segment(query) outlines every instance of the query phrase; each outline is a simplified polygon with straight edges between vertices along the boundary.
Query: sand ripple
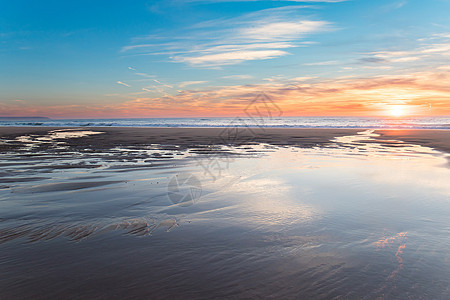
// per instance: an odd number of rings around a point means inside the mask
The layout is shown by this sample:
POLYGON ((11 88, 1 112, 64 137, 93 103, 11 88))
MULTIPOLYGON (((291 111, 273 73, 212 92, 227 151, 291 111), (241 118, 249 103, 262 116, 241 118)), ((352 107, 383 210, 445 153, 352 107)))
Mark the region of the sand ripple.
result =
POLYGON ((15 227, 0 229, 0 244, 17 239, 22 238, 27 242, 35 242, 43 240, 50 240, 59 237, 64 237, 77 242, 84 239, 115 231, 120 231, 127 235, 142 236, 149 236, 159 229, 164 229, 168 231, 179 225, 180 221, 174 218, 161 219, 149 218, 132 218, 112 223, 94 224, 46 224, 42 225, 30 224, 25 224, 15 227))

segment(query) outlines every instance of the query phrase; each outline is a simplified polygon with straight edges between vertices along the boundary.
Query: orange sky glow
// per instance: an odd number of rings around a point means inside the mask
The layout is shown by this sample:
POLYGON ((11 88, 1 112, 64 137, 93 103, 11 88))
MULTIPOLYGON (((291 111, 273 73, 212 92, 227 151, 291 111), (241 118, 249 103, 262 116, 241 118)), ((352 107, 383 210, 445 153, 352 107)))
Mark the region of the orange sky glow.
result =
POLYGON ((283 116, 366 116, 389 117, 426 116, 450 115, 450 88, 447 84, 450 78, 450 71, 444 70, 438 72, 424 72, 395 76, 380 76, 369 78, 339 78, 322 80, 318 79, 283 81, 252 85, 239 85, 216 87, 205 89, 192 89, 180 90, 176 94, 153 98, 136 96, 124 101, 112 104, 84 104, 36 106, 20 100, 12 101, 6 105, 0 103, 0 109, 10 116, 47 116, 53 118, 105 118, 160 117, 226 117, 245 116, 245 108, 263 91, 280 110, 283 116))

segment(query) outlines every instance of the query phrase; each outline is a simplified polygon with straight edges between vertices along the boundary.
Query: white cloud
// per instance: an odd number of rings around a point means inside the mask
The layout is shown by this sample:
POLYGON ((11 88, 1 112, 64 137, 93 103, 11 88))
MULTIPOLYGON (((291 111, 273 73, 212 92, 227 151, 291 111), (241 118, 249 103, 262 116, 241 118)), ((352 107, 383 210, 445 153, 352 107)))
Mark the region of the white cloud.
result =
POLYGON ((259 42, 257 43, 248 43, 225 45, 213 46, 202 49, 200 49, 190 52, 197 52, 195 53, 202 52, 211 53, 215 52, 236 51, 246 50, 261 49, 283 49, 295 47, 292 43, 288 42, 281 42, 263 43, 259 42))
POLYGON ((367 53, 375 56, 376 57, 387 59, 394 57, 405 56, 415 54, 415 52, 409 51, 379 51, 375 52, 367 53))
POLYGON ((207 83, 207 81, 186 81, 181 83, 180 82, 179 87, 182 88, 187 87, 187 86, 200 84, 207 83))
POLYGON ((189 55, 181 55, 170 57, 175 61, 188 63, 194 66, 216 66, 234 64, 245 61, 270 59, 290 54, 282 49, 297 47, 295 40, 300 38, 306 34, 320 31, 326 29, 329 23, 323 21, 267 22, 257 21, 249 23, 235 31, 232 36, 228 36, 222 39, 222 44, 209 46, 207 45, 202 48, 186 53, 189 55), (204 54, 192 56, 188 54, 192 52, 204 54))
POLYGON ((226 52, 193 57, 175 57, 174 60, 182 62, 186 62, 192 65, 207 66, 215 66, 231 64, 239 63, 239 62, 251 60, 260 60, 269 59, 289 54, 287 52, 279 50, 261 50, 259 51, 240 51, 226 52))
POLYGON ((434 34, 433 36, 437 38, 450 38, 450 34, 448 33, 441 33, 439 34, 434 34))
POLYGON ((338 61, 323 61, 323 62, 307 63, 303 64, 305 65, 312 66, 320 66, 335 65, 339 63, 338 61))
POLYGON ((126 86, 127 87, 131 87, 131 86, 123 82, 119 81, 118 81, 115 83, 126 86))
MULTIPOLYGON (((414 50, 410 51, 379 51, 367 53, 372 56, 361 58, 358 62, 366 64, 367 63, 372 64, 377 63, 381 64, 392 63, 402 63, 416 61, 422 58, 420 51, 414 50)), ((386 67, 376 66, 369 66, 363 67, 369 69, 389 69, 386 67)))
POLYGON ((390 66, 363 66, 364 69, 380 70, 389 70, 393 68, 390 66))
POLYGON ((303 77, 298 77, 291 79, 295 81, 299 81, 301 82, 317 78, 318 77, 305 76, 303 77))
POLYGON ((250 79, 254 77, 250 75, 229 75, 227 76, 222 76, 223 79, 239 79, 237 80, 246 79, 250 79))
POLYGON ((162 83, 158 80, 157 79, 153 79, 153 81, 161 85, 169 88, 173 88, 173 86, 162 83))
POLYGON ((406 62, 415 61, 421 59, 418 57, 400 57, 402 58, 391 59, 391 62, 406 62))
POLYGON ((150 75, 145 73, 137 72, 134 74, 148 78, 153 78, 156 76, 154 75, 150 75))
POLYGON ((432 38, 428 39, 419 39, 419 41, 423 43, 415 49, 407 51, 400 51, 396 50, 392 51, 379 51, 367 53, 373 57, 362 59, 368 62, 377 62, 374 60, 379 59, 378 63, 379 62, 386 63, 401 63, 422 60, 429 58, 433 59, 439 56, 448 56, 450 52, 450 43, 445 39, 449 38, 444 34, 435 34, 432 38), (440 42, 434 41, 439 38, 443 41, 440 42), (426 41, 430 41, 433 40, 433 43, 426 43, 426 41))
POLYGON ((155 47, 155 44, 141 44, 139 45, 131 45, 123 47, 122 46, 121 52, 125 52, 131 50, 132 50, 140 48, 155 47))
POLYGON ((297 38, 303 36, 304 34, 316 32, 325 29, 330 23, 323 21, 307 21, 309 20, 301 21, 302 20, 295 22, 277 22, 262 24, 260 25, 242 29, 241 34, 242 37, 257 40, 267 40, 290 39, 297 38))
MULTIPOLYGON (((169 41, 165 40, 158 44, 152 44, 130 45, 122 48, 122 52, 134 52, 139 51, 143 55, 170 55, 170 59, 175 62, 186 63, 198 67, 214 67, 233 64, 248 61, 272 59, 289 54, 286 49, 297 47, 304 47, 308 45, 308 41, 300 40, 308 35, 332 29, 330 22, 300 18, 298 11, 304 8, 304 6, 284 6, 284 7, 261 10, 231 19, 220 19, 203 22, 190 27, 178 38, 173 38, 169 41)), ((339 1, 324 1, 328 2, 341 2, 339 1)))
POLYGON ((422 50, 421 52, 424 53, 428 54, 429 53, 442 53, 442 52, 446 53, 450 52, 450 43, 442 43, 438 44, 433 44, 422 50))

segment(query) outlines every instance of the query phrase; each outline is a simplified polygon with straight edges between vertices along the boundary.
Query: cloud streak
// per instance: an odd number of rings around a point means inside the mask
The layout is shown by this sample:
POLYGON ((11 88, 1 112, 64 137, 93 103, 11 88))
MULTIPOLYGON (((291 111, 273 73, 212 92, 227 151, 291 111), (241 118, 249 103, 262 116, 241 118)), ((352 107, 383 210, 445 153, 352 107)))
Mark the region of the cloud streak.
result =
POLYGON ((306 34, 317 32, 325 29, 330 23, 323 21, 319 21, 299 20, 294 22, 273 22, 262 24, 255 26, 241 29, 241 35, 243 39, 263 40, 267 40, 271 41, 276 40, 290 40, 301 37, 306 34))
POLYGON ((367 53, 365 57, 359 59, 357 63, 364 64, 381 64, 404 63, 419 61, 435 61, 438 59, 448 59, 450 51, 450 35, 446 34, 437 34, 429 38, 423 39, 419 39, 420 44, 411 50, 391 50, 375 51, 367 53))
POLYGON ((178 85, 180 88, 184 88, 188 86, 202 84, 207 83, 207 81, 186 81, 184 82, 183 82, 178 85))
POLYGON ((201 56, 187 57, 174 57, 174 61, 186 62, 194 66, 219 66, 231 64, 235 64, 240 62, 252 60, 264 60, 286 55, 289 53, 284 51, 278 50, 261 50, 259 51, 241 51, 225 52, 214 54, 210 54, 201 56))
POLYGON ((131 86, 121 81, 117 81, 116 83, 127 87, 131 87, 131 86))
POLYGON ((129 45, 122 48, 120 52, 135 54, 156 55, 168 55, 172 62, 185 63, 195 67, 216 67, 241 63, 246 61, 265 60, 284 56, 289 54, 288 49, 308 45, 301 40, 309 35, 332 30, 331 23, 321 20, 311 20, 298 16, 298 10, 305 7, 296 6, 264 10, 248 14, 237 18, 225 20, 214 20, 197 24, 193 26, 185 33, 183 38, 177 38, 159 43, 148 43, 129 45))

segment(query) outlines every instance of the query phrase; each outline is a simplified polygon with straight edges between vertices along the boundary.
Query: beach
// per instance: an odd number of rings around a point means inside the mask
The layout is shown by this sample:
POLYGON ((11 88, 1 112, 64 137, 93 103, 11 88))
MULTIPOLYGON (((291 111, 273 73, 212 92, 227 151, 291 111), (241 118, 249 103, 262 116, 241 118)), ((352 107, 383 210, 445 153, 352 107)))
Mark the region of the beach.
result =
POLYGON ((219 0, 99 2, 95 1, 8 1, 1 5, 0 102, 0 300, 119 299, 315 299, 450 299, 450 61, 450 1, 405 1, 292 0, 288 1, 219 0))
MULTIPOLYGON (((280 145, 306 147, 319 146, 329 143, 334 137, 355 134, 364 129, 315 129, 246 127, 242 128, 237 127, 199 128, 171 128, 113 127, 67 127, 66 130, 87 130, 105 132, 99 136, 89 137, 82 140, 74 139, 68 143, 74 146, 78 144, 87 145, 100 149, 117 146, 144 145, 154 144, 167 145, 176 145, 186 149, 200 145, 238 145, 248 143, 265 143, 275 145, 280 145)), ((417 129, 407 130, 388 130, 373 130, 381 135, 379 139, 387 143, 392 140, 411 142, 448 152, 450 152, 450 130, 435 130, 431 129, 421 130, 417 129)), ((0 127, 0 137, 13 139, 21 135, 32 134, 41 135, 53 130, 61 130, 61 127, 0 127)))
POLYGON ((450 262, 448 233, 450 208, 449 169, 450 130, 311 129, 246 127, 210 128, 38 127, 0 127, 0 298, 16 299, 99 298, 275 298, 282 299, 315 298, 322 299, 427 298, 444 299, 449 295, 450 262))

